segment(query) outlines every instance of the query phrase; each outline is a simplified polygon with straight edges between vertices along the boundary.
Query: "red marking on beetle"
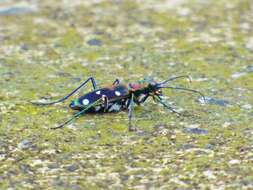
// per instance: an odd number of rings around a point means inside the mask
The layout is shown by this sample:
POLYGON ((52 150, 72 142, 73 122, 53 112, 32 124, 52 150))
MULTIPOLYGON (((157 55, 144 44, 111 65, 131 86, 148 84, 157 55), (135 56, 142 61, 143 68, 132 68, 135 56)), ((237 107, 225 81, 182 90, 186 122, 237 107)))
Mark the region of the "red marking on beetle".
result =
POLYGON ((134 91, 140 89, 141 85, 132 83, 129 84, 131 85, 129 85, 132 91, 133 89, 134 91))

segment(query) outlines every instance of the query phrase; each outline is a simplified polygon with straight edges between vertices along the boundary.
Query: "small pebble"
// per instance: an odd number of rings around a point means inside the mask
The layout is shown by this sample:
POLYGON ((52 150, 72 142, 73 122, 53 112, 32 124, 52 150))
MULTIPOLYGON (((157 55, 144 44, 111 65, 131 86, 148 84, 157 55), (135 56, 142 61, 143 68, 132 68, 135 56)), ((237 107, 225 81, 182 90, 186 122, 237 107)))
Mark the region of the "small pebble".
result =
POLYGON ((72 165, 70 165, 66 167, 66 170, 70 171, 68 172, 73 172, 78 169, 78 166, 74 164, 72 165))
POLYGON ((197 128, 184 128, 184 130, 182 130, 186 133, 199 134, 208 134, 208 131, 203 129, 197 128))
POLYGON ((241 72, 236 72, 238 73, 233 73, 231 76, 231 77, 237 79, 235 78, 239 78, 245 75, 247 73, 241 72))
POLYGON ((246 42, 246 48, 252 51, 253 51, 253 37, 249 38, 248 38, 246 42))
POLYGON ((252 105, 250 104, 246 104, 241 106, 244 110, 245 109, 251 110, 252 109, 252 105))
POLYGON ((208 171, 204 171, 203 173, 207 178, 212 179, 216 179, 216 178, 212 171, 210 170, 206 170, 208 171))
POLYGON ((29 13, 33 12, 35 10, 34 8, 26 7, 7 7, 5 8, 1 8, 0 11, 0 16, 6 16, 17 15, 29 13))
POLYGON ((30 166, 26 164, 21 164, 19 167, 20 169, 23 173, 27 173, 31 172, 30 167, 30 166))
POLYGON ((181 145, 180 149, 184 150, 191 149, 195 148, 195 146, 191 144, 185 144, 181 145))
POLYGON ((54 163, 51 163, 46 166, 50 169, 55 169, 59 167, 58 164, 54 163))
POLYGON ((247 71, 249 72, 253 72, 253 65, 251 65, 247 67, 247 71))
POLYGON ((235 160, 231 160, 230 159, 229 164, 233 165, 236 164, 240 164, 240 160, 234 159, 235 160))
POLYGON ((231 123, 230 122, 226 122, 221 126, 225 128, 231 125, 231 123))
POLYGON ((101 46, 102 44, 102 42, 100 40, 96 39, 90 39, 92 40, 88 40, 87 43, 92 46, 101 46))
POLYGON ((226 106, 230 103, 226 100, 221 99, 217 99, 210 97, 205 97, 205 99, 202 97, 201 97, 197 99, 197 103, 198 102, 202 104, 213 104, 221 106, 226 106))
POLYGON ((213 149, 214 146, 211 144, 206 144, 205 147, 205 149, 213 149))
POLYGON ((26 139, 22 141, 18 144, 18 148, 21 149, 26 149, 31 147, 32 146, 32 142, 26 139))

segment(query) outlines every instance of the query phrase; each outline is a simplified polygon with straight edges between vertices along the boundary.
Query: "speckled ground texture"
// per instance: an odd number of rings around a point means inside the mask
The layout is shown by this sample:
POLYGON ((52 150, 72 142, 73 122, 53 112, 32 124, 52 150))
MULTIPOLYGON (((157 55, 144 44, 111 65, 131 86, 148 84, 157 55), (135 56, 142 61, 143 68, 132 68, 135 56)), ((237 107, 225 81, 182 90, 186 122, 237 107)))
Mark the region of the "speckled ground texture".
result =
MULTIPOLYGON (((24 1, 0 0, 0 7, 0 183, 0 189, 162 189, 253 189, 253 31, 253 4, 251 0, 123 0, 104 0, 24 1), (69 100, 61 104, 42 107, 32 105, 29 101, 57 99, 65 95, 91 75, 95 77, 99 86, 112 83, 113 79, 118 78, 126 83, 141 79, 145 76, 152 76, 158 81, 186 73, 192 77, 192 84, 185 79, 174 81, 172 85, 200 90, 207 97, 205 104, 197 95, 167 89, 164 93, 172 106, 177 110, 188 115, 184 117, 178 117, 150 100, 140 107, 135 107, 133 125, 139 129, 135 132, 128 132, 127 112, 122 112, 113 114, 85 115, 69 126, 59 130, 49 130, 74 114, 68 107, 69 100)), ((80 94, 92 90, 89 84, 80 94)))

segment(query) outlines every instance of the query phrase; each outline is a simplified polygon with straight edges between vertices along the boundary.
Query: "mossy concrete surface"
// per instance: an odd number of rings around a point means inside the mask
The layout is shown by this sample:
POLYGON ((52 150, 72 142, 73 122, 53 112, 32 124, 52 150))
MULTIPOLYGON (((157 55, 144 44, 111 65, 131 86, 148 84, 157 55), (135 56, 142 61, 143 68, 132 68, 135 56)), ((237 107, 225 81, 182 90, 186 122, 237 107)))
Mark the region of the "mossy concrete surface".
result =
MULTIPOLYGON (((253 29, 253 4, 251 0, 114 0, 28 1, 5 0, 0 2, 0 175, 0 189, 171 189, 253 189, 253 29), (49 130, 74 114, 68 107, 69 101, 51 106, 34 106, 29 101, 40 100, 53 100, 64 96, 89 76, 94 76, 99 86, 110 84, 117 78, 126 83, 144 78, 144 76, 152 76, 158 81, 184 74, 192 76, 192 84, 183 79, 172 82, 171 85, 197 89, 206 95, 206 103, 196 94, 166 89, 163 93, 174 108, 187 116, 179 117, 150 100, 140 107, 135 107, 133 123, 139 131, 128 132, 127 112, 122 112, 113 114, 85 115, 67 127, 57 130, 49 130)), ((79 95, 91 90, 90 84, 79 93, 79 95)))

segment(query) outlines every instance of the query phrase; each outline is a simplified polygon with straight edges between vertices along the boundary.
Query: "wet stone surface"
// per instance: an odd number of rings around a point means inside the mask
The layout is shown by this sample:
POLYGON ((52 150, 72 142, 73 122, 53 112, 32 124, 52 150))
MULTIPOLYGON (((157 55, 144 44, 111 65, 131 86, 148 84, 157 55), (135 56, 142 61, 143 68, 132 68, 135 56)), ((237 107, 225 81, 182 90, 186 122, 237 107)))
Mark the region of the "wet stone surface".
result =
POLYGON ((213 98, 211 97, 201 97, 197 99, 198 102, 202 104, 213 104, 221 106, 226 106, 230 103, 226 100, 213 98))
POLYGON ((22 141, 18 144, 18 148, 22 149, 26 149, 31 147, 32 146, 32 142, 29 140, 26 139, 22 141))
POLYGON ((203 129, 197 128, 185 128, 182 130, 186 133, 199 134, 199 135, 208 134, 208 131, 203 129))
POLYGON ((0 171, 0 189, 137 189, 253 189, 253 155, 252 151, 253 121, 253 99, 252 95, 253 81, 252 73, 253 69, 253 32, 253 5, 251 0, 224 0, 220 1, 204 0, 137 0, 112 1, 98 0, 83 1, 77 0, 53 1, 49 0, 35 1, 0 0, 0 171), (192 83, 183 78, 168 82, 169 86, 193 89, 205 94, 206 102, 194 91, 163 89, 164 100, 183 115, 177 116, 154 102, 151 97, 143 106, 135 106, 133 110, 133 125, 138 130, 134 132, 128 132, 127 112, 108 114, 94 114, 84 115, 70 125, 59 130, 49 130, 74 115, 68 106, 71 100, 93 89, 90 83, 70 98, 61 103, 49 106, 38 106, 30 103, 34 100, 44 102, 64 97, 90 76, 95 77, 98 87, 109 85, 117 78, 125 84, 142 79, 146 76, 151 76, 159 82, 178 75, 191 75, 192 83))
POLYGON ((28 13, 33 11, 32 10, 28 8, 22 7, 24 8, 18 7, 12 7, 8 8, 0 10, 0 16, 4 16, 17 15, 28 13))
POLYGON ((88 40, 87 43, 92 46, 101 46, 102 44, 102 42, 100 40, 96 39, 90 39, 92 40, 88 40))
POLYGON ((247 71, 249 72, 253 72, 253 65, 249 65, 251 66, 247 66, 247 71))
POLYGON ((67 171, 72 172, 73 172, 78 169, 78 166, 74 164, 67 166, 66 169, 67 171))

